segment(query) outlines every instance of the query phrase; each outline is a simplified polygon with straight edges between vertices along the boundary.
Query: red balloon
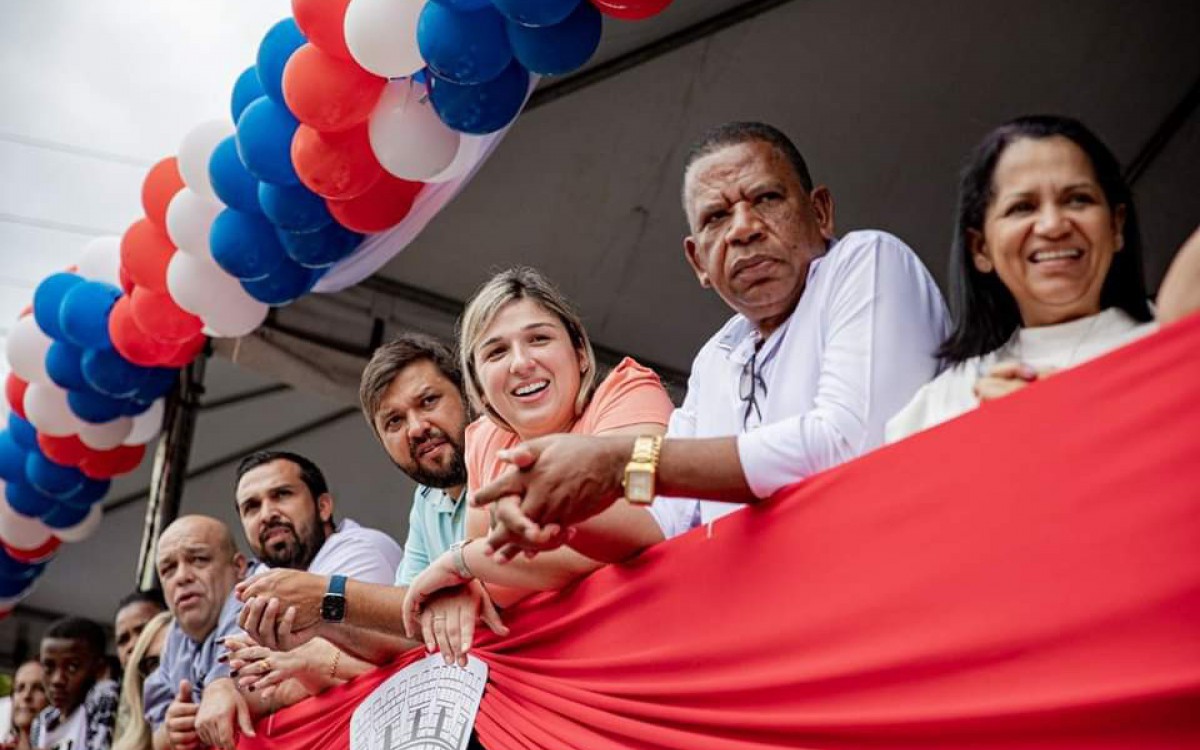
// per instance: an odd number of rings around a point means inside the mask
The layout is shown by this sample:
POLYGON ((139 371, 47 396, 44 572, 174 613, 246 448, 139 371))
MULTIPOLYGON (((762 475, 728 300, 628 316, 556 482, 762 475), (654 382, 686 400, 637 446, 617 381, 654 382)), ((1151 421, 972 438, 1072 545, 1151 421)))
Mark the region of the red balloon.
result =
POLYGON ((177 305, 169 294, 156 292, 138 286, 130 296, 132 309, 131 313, 138 328, 155 339, 176 345, 194 338, 203 329, 203 323, 200 318, 184 310, 177 305))
POLYGON ((123 266, 118 269, 119 282, 123 292, 127 295, 130 295, 135 287, 134 283, 123 266))
POLYGON ((672 0, 591 0, 592 4, 602 13, 611 17, 624 20, 641 20, 659 14, 671 4, 672 0))
POLYGON ((146 287, 154 291, 167 293, 166 276, 167 268, 175 249, 165 231, 157 226, 148 219, 141 219, 130 226, 122 238, 120 246, 121 270, 126 272, 134 285, 146 287))
POLYGON ((346 131, 335 133, 322 133, 307 125, 301 124, 295 133, 291 148, 292 161, 301 180, 308 188, 322 197, 337 200, 348 200, 364 194, 384 176, 384 170, 375 157, 369 141, 367 124, 363 123, 346 131))
POLYGON ((107 451, 98 451, 84 460, 79 467, 83 474, 92 479, 109 479, 115 476, 131 472, 140 464, 146 451, 146 445, 126 446, 122 445, 107 451))
POLYGON ((5 384, 5 393, 6 399, 12 411, 23 419, 25 419, 25 415, 23 403, 24 396, 29 384, 20 378, 14 373, 9 372, 5 384))
POLYGON ((327 132, 341 131, 367 121, 388 80, 370 73, 353 62, 339 59, 324 52, 312 44, 305 44, 293 53, 286 64, 282 81, 284 96, 288 107, 298 120, 320 131, 327 132))
POLYGON ((53 462, 63 466, 78 467, 85 459, 98 453, 84 444, 79 437, 74 435, 57 437, 38 432, 37 439, 38 445, 44 455, 53 462))
POLYGON ((18 548, 0 539, 0 543, 9 556, 16 560, 29 564, 44 562, 52 558, 61 545, 61 541, 55 536, 51 535, 48 540, 38 547, 30 550, 18 548))
POLYGON ((207 337, 201 333, 192 338, 178 345, 176 350, 160 365, 164 367, 181 368, 191 363, 204 349, 207 342, 207 337))
POLYGON ((149 170, 142 187, 142 204, 147 217, 161 229, 166 230, 166 210, 171 200, 184 186, 175 157, 167 157, 157 163, 149 170))
POLYGON ((327 200, 326 205, 335 219, 346 228, 363 233, 371 233, 383 231, 396 225, 408 214, 417 195, 424 186, 422 182, 411 182, 386 174, 365 193, 353 199, 344 201, 327 200))
POLYGON ((113 307, 109 319, 109 331, 110 337, 117 352, 128 361, 141 366, 159 366, 175 353, 177 344, 158 341, 140 329, 133 316, 131 298, 123 295, 113 307))
POLYGON ((351 60, 352 58, 344 37, 344 20, 349 0, 292 0, 293 17, 306 38, 324 52, 340 59, 351 60))

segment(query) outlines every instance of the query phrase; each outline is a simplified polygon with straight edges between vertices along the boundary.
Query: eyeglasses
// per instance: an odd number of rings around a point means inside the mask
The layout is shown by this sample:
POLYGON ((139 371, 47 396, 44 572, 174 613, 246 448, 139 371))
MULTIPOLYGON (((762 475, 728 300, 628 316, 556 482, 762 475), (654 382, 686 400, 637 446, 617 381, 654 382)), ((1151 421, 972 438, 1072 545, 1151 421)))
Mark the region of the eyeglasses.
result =
POLYGON ((767 386, 757 359, 759 351, 756 347, 747 363, 742 368, 739 384, 739 398, 746 405, 743 417, 743 429, 748 429, 750 425, 751 414, 755 419, 754 426, 761 424, 762 420, 761 408, 756 394, 760 388, 765 398, 767 394, 767 386))
POLYGON ((138 673, 144 680, 157 670, 160 664, 160 655, 146 655, 138 662, 137 667, 138 673))

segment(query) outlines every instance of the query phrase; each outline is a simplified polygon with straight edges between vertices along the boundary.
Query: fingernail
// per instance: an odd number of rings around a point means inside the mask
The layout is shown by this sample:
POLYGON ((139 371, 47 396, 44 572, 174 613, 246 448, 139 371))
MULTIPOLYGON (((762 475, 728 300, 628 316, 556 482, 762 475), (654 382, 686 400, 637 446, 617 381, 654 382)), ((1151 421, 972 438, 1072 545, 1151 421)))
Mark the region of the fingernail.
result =
POLYGON ((239 675, 239 671, 237 670, 232 670, 231 673, 231 677, 236 679, 239 675))
POLYGON ((255 687, 252 685, 248 687, 248 692, 252 692, 251 693, 255 691, 255 687))
POLYGON ((227 662, 229 658, 227 654, 223 654, 217 657, 219 658, 217 659, 219 663, 223 663, 227 662))

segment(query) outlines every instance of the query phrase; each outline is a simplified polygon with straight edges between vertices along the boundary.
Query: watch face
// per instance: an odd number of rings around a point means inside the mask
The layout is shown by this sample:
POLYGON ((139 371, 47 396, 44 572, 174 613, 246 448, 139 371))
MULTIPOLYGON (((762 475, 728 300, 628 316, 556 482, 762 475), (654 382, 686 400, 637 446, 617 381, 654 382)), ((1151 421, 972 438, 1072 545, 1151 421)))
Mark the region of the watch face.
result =
POLYGON ((627 490, 627 494, 630 498, 643 499, 650 497, 653 491, 652 487, 653 479, 652 475, 647 472, 631 472, 628 477, 627 490))
POLYGON ((326 595, 322 601, 322 606, 321 611, 322 619, 328 622, 340 622, 344 619, 345 611, 345 598, 341 596, 331 595, 326 595))

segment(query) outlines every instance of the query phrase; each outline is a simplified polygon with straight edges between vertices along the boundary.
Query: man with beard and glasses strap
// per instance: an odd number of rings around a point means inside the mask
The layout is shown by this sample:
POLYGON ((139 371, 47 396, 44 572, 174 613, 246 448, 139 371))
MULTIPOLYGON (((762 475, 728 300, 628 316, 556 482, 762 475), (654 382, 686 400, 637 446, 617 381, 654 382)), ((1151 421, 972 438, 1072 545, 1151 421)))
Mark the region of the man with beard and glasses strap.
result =
POLYGON ((469 413, 462 391, 462 375, 452 349, 430 337, 409 332, 378 348, 362 374, 359 397, 365 418, 395 465, 419 485, 414 494, 404 555, 392 585, 371 585, 358 580, 346 589, 335 577, 289 570, 274 570, 245 581, 236 591, 248 609, 252 607, 272 616, 243 619, 243 625, 252 636, 286 633, 288 642, 299 643, 320 635, 349 653, 379 665, 418 643, 395 635, 400 626, 395 616, 409 584, 422 570, 464 536, 467 501, 463 439, 469 413))
MULTIPOLYGON (((268 450, 247 455, 237 467, 236 507, 248 543, 258 561, 250 570, 250 577, 275 569, 293 570, 372 583, 390 584, 403 555, 401 548, 388 534, 362 526, 349 519, 334 520, 334 500, 322 471, 309 459, 296 453, 268 450)), ((296 679, 306 694, 315 694, 371 669, 375 665, 354 658, 321 637, 299 644, 290 639, 290 616, 263 598, 246 606, 240 621, 253 638, 231 637, 225 641, 239 687, 251 692, 271 688, 288 679, 296 679)))

